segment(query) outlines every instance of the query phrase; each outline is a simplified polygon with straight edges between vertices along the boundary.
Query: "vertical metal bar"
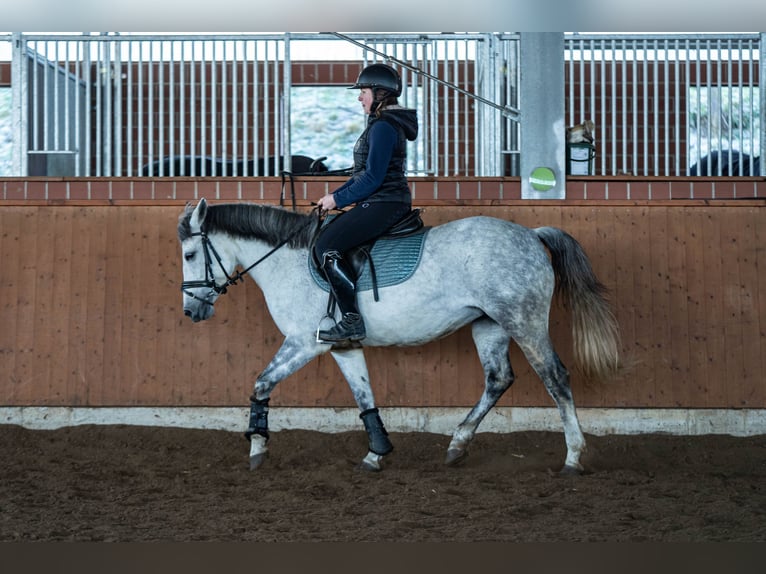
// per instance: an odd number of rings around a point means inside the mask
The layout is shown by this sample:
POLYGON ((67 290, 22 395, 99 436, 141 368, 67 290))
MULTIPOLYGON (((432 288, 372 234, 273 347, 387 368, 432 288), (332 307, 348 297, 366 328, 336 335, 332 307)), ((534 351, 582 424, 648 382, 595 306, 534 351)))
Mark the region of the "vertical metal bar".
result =
POLYGON ((269 149, 270 135, 270 105, 268 88, 270 80, 269 67, 269 63, 270 45, 267 39, 264 46, 263 85, 263 138, 263 147, 262 156, 264 159, 263 164, 264 166, 263 175, 267 176, 271 174, 270 164, 267 160, 271 154, 269 149))
POLYGON ((676 138, 671 137, 669 129, 669 111, 668 107, 670 102, 669 89, 669 60, 668 55, 669 51, 667 38, 663 41, 664 51, 663 68, 664 100, 663 112, 664 128, 664 134, 662 138, 663 144, 663 174, 666 175, 670 173, 669 157, 670 155, 670 142, 676 138))
POLYGON ((103 75, 104 47, 103 43, 100 39, 95 41, 97 42, 97 54, 98 54, 95 74, 96 90, 96 135, 95 139, 96 143, 96 176, 105 176, 103 166, 103 152, 104 148, 103 139, 103 110, 104 106, 103 89, 103 75))
POLYGON ((648 143, 651 137, 649 129, 649 105, 648 86, 649 82, 648 67, 648 48, 647 46, 648 40, 644 39, 642 44, 643 48, 642 50, 643 88, 643 98, 642 102, 644 122, 643 153, 643 168, 642 175, 649 175, 649 157, 648 143))
POLYGON ((137 121, 138 119, 137 134, 138 139, 137 146, 138 163, 139 169, 143 164, 147 164, 146 157, 146 151, 144 147, 144 135, 147 122, 144 113, 144 63, 143 54, 144 42, 138 42, 138 56, 137 71, 138 75, 137 86, 137 94, 138 108, 137 121))
MULTIPOLYGON (((238 118, 238 49, 239 42, 235 40, 232 44, 233 55, 232 60, 231 87, 231 96, 232 100, 231 111, 231 155, 234 165, 244 165, 239 156, 239 150, 238 143, 239 135, 237 130, 238 118)), ((243 171, 237 175, 244 175, 243 171)))
MULTIPOLYGON (((228 41, 221 41, 221 49, 222 53, 220 62, 221 72, 221 84, 219 92, 221 95, 215 98, 216 101, 221 100, 221 136, 220 134, 221 149, 220 153, 222 165, 226 167, 228 160, 228 151, 227 147, 228 129, 227 131, 228 124, 227 120, 228 110, 228 57, 227 53, 228 41)), ((224 172, 231 176, 232 172, 224 172)))
POLYGON ((722 102, 723 98, 722 79, 721 46, 718 40, 715 40, 716 66, 715 82, 713 89, 716 94, 718 112, 715 119, 716 125, 716 131, 718 138, 718 143, 719 157, 717 175, 722 175, 723 171, 723 164, 720 152, 723 151, 723 134, 722 125, 723 107, 722 102))
MULTIPOLYGON (((179 113, 179 132, 178 153, 182 156, 188 156, 186 140, 187 128, 186 103, 187 88, 186 77, 186 68, 187 64, 186 55, 186 42, 182 40, 180 43, 180 57, 178 61, 179 73, 178 93, 179 113)), ((189 175, 187 172, 187 164, 184 160, 181 164, 181 173, 177 175, 189 175)), ((187 163, 193 164, 195 162, 191 161, 187 163)))
POLYGON ((681 169, 680 156, 681 152, 680 147, 681 136, 682 132, 680 124, 680 57, 681 51, 679 47, 679 39, 674 40, 674 50, 675 54, 674 63, 674 119, 674 142, 675 146, 674 153, 674 168, 673 175, 677 176, 681 175, 681 169))
POLYGON ((631 97, 632 101, 631 114, 633 121, 630 136, 632 154, 631 155, 631 168, 629 172, 632 175, 639 175, 638 155, 639 149, 637 141, 638 140, 639 128, 637 119, 638 115, 638 110, 639 92, 638 87, 639 83, 638 60, 639 46, 638 41, 634 39, 632 43, 633 50, 632 67, 632 82, 631 97))
POLYGON ((652 42, 652 71, 653 79, 652 83, 653 87, 653 137, 652 139, 654 152, 653 156, 654 174, 655 176, 659 175, 659 152, 660 146, 659 125, 659 71, 658 44, 656 40, 652 42))
MULTIPOLYGON (((704 89, 702 78, 702 56, 703 52, 701 39, 696 42, 697 47, 696 58, 696 70, 697 76, 695 81, 697 94, 697 162, 699 166, 698 175, 710 175, 709 170, 707 166, 704 174, 702 172, 702 165, 699 161, 703 158, 702 142, 702 101, 703 93, 709 95, 704 89)), ((709 149, 709 123, 707 135, 709 149)))
POLYGON ((53 61, 48 63, 53 79, 54 93, 52 102, 52 141, 48 142, 47 149, 58 151, 62 149, 60 138, 61 138, 60 128, 61 122, 60 116, 61 90, 60 86, 61 84, 60 59, 59 53, 60 41, 54 39, 53 44, 53 61))
POLYGON ((242 156, 243 162, 246 166, 248 159, 251 155, 249 148, 249 139, 248 135, 249 129, 248 117, 249 107, 248 88, 249 84, 248 71, 248 47, 252 40, 247 40, 243 42, 242 67, 242 111, 241 118, 242 156))
POLYGON ((262 175, 262 171, 257 160, 259 156, 259 151, 261 143, 261 136, 259 128, 260 124, 260 106, 261 98, 259 98, 260 88, 260 75, 259 64, 260 42, 255 40, 254 45, 253 68, 253 117, 252 121, 253 141, 251 155, 255 165, 254 175, 262 175))
POLYGON ((111 44, 113 46, 114 54, 113 64, 111 69, 113 73, 110 77, 110 95, 113 94, 114 102, 114 136, 109 144, 113 149, 113 154, 114 168, 113 175, 118 176, 124 176, 122 168, 123 140, 124 142, 123 131, 122 96, 123 89, 122 76, 122 57, 121 53, 122 45, 122 41, 118 40, 111 44))
POLYGON ((569 60, 568 64, 569 76, 569 98, 568 113, 569 117, 568 124, 571 125, 575 123, 574 101, 575 95, 575 87, 574 64, 574 55, 575 49, 573 41, 568 42, 569 50, 569 60))
POLYGON ((627 155, 629 153, 627 148, 629 136, 627 123, 628 119, 627 107, 629 87, 627 77, 627 44, 622 40, 621 45, 622 58, 621 59, 621 114, 622 118, 621 125, 621 139, 622 143, 621 162, 621 171, 628 173, 627 155))
MULTIPOLYGON (((36 41, 30 41, 29 44, 32 55, 30 59, 32 64, 32 142, 31 150, 38 150, 40 147, 40 128, 41 118, 39 108, 39 62, 38 50, 36 41)), ((25 57, 24 67, 26 67, 27 62, 25 57)))
MULTIPOLYGON (((165 60, 164 55, 165 41, 152 43, 155 47, 159 47, 159 58, 157 62, 158 85, 155 93, 157 94, 157 127, 159 143, 157 153, 159 159, 164 168, 165 162, 162 160, 167 156, 165 138, 166 134, 167 116, 166 112, 165 93, 166 86, 165 79, 165 60)), ((168 172, 162 175, 169 176, 174 175, 174 167, 171 160, 168 164, 168 172)))
POLYGON ((279 159, 285 152, 282 146, 281 134, 282 128, 282 115, 280 107, 282 103, 281 77, 279 73, 280 57, 279 51, 280 45, 279 40, 274 41, 275 48, 274 69, 274 154, 275 159, 274 170, 274 175, 280 174, 279 159))
POLYGON ((578 111, 579 116, 572 118, 572 123, 577 124, 586 119, 584 109, 586 100, 585 87, 586 80, 585 71, 585 61, 586 57, 585 53, 586 47, 583 39, 580 39, 579 62, 579 93, 580 91, 578 111))
POLYGON ((92 65, 92 40, 86 40, 84 45, 85 57, 84 69, 85 83, 85 115, 85 168, 85 176, 89 176, 93 173, 92 162, 92 148, 91 144, 92 140, 92 125, 90 109, 91 109, 92 87, 92 76, 93 72, 92 65))
MULTIPOLYGON (((758 70, 759 84, 759 94, 760 114, 752 117, 759 117, 760 134, 759 151, 759 155, 762 157, 766 148, 766 127, 763 118, 766 113, 766 81, 763 80, 766 78, 766 32, 761 32, 759 39, 759 66, 758 70)), ((766 161, 760 161, 760 176, 766 175, 766 161)))
POLYGON ((81 80, 81 65, 83 45, 81 41, 77 41, 75 45, 76 56, 74 73, 75 77, 74 84, 75 88, 74 99, 74 146, 76 151, 75 176, 82 176, 83 172, 82 167, 83 157, 87 158, 83 153, 81 135, 81 125, 82 119, 80 111, 81 103, 81 88, 80 84, 81 80))
MULTIPOLYGON (((463 171, 464 175, 479 175, 477 172, 478 166, 478 156, 474 155, 474 165, 473 174, 469 173, 469 160, 471 148, 470 142, 469 107, 468 97, 462 97, 463 107, 462 113, 463 115, 463 133, 465 134, 463 142, 464 156, 464 164, 463 171)), ((466 89, 471 89, 476 90, 476 84, 471 85, 469 79, 469 72, 470 72, 468 51, 469 51, 468 41, 463 41, 464 55, 462 61, 464 84, 466 89)))
MULTIPOLYGON (((595 122, 597 119, 597 99, 595 91, 597 73, 596 60, 596 46, 593 40, 589 41, 590 53, 590 76, 588 82, 590 87, 589 92, 590 110, 587 118, 595 122)), ((593 136, 595 140, 596 135, 594 132, 593 136)))
MULTIPOLYGON (((127 110, 127 122, 126 155, 127 167, 126 172, 129 177, 134 175, 134 164, 133 160, 134 146, 134 131, 133 104, 135 97, 133 85, 134 65, 133 42, 128 42, 128 51, 127 49, 128 60, 126 76, 127 110)), ((136 174, 140 175, 140 171, 136 174)))
POLYGON ((292 158, 291 127, 290 123, 291 113, 291 88, 292 80, 291 57, 291 41, 290 34, 286 32, 283 42, 283 84, 282 97, 283 103, 282 116, 282 154, 284 157, 283 170, 292 171, 292 158))
POLYGON ((176 155, 176 120, 175 116, 177 99, 176 95, 175 72, 175 41, 171 40, 163 45, 169 45, 169 58, 166 65, 168 69, 168 81, 165 88, 164 81, 162 89, 163 93, 167 88, 168 104, 168 108, 167 121, 162 123, 168 126, 168 155, 170 158, 170 175, 175 176, 181 175, 181 173, 176 173, 175 167, 176 163, 173 159, 176 155))
MULTIPOLYGON (((147 80, 148 110, 148 114, 147 123, 148 127, 147 138, 148 147, 147 158, 149 164, 154 163, 154 143, 155 139, 154 118, 154 103, 155 99, 154 84, 154 44, 150 42, 149 47, 148 76, 147 80)), ((163 163, 159 161, 159 172, 154 172, 154 175, 165 176, 163 163)))
MULTIPOLYGON (((189 73, 190 77, 189 86, 190 103, 189 118, 189 129, 190 155, 192 159, 190 173, 186 175, 196 176, 200 174, 197 171, 197 162, 194 160, 197 156, 197 142, 198 138, 197 129, 197 108, 196 101, 201 98, 201 88, 197 83, 197 68, 198 64, 197 55, 197 42, 193 41, 190 45, 191 52, 190 67, 189 73)), ((200 125, 203 120, 200 119, 200 125)))
MULTIPOLYGON (((721 86, 721 110, 723 113, 723 92, 726 91, 729 109, 724 118, 726 122, 728 142, 726 146, 729 150, 729 167, 728 174, 732 175, 734 164, 732 156, 734 155, 734 143, 732 140, 733 131, 732 130, 732 99, 733 94, 732 89, 732 71, 733 63, 731 57, 731 38, 728 39, 727 46, 727 52, 728 54, 726 70, 726 86, 721 86)), ((736 175, 742 175, 742 161, 739 162, 739 173, 736 175)))
MULTIPOLYGON (((747 116, 748 120, 750 144, 749 148, 750 152, 749 174, 753 175, 760 175, 754 172, 754 158, 757 152, 754 137, 757 132, 756 127, 755 99, 754 76, 752 50, 749 40, 747 46, 747 55, 748 79, 746 92, 748 95, 749 107, 749 111, 747 116)), ((764 130, 763 125, 760 130, 764 130)))
POLYGON ((611 151, 610 155, 611 161, 611 175, 616 174, 618 170, 617 163, 617 143, 616 139, 617 129, 617 115, 616 110, 618 109, 617 102, 616 59, 616 40, 612 38, 611 49, 611 99, 612 101, 610 106, 611 112, 611 151))
MULTIPOLYGON (((606 141, 607 119, 608 117, 606 107, 606 59, 607 47, 605 39, 600 39, 600 78, 599 82, 600 86, 601 115, 598 124, 598 128, 600 131, 599 141, 606 141)), ((606 175, 607 171, 607 165, 603 148, 600 159, 601 175, 606 175)))
POLYGON ((103 58, 101 65, 101 89, 104 99, 104 113, 101 115, 103 136, 102 143, 104 151, 103 172, 104 176, 113 176, 113 127, 112 123, 113 113, 112 81, 111 77, 112 71, 112 56, 111 52, 113 44, 111 42, 101 41, 104 48, 102 52, 103 58))
MULTIPOLYGON (((435 175, 439 176, 439 154, 440 140, 438 127, 439 123, 440 103, 438 86, 431 79, 431 98, 434 104, 432 108, 431 119, 431 136, 432 140, 431 157, 432 164, 435 175)), ((432 41, 429 62, 429 71, 433 76, 438 76, 438 65, 436 52, 432 41)))
POLYGON ((204 177, 208 175, 207 164, 204 160, 209 154, 207 146, 208 122, 207 111, 207 92, 208 88, 207 79, 207 61, 206 57, 207 41, 201 42, 200 98, 200 125, 201 137, 200 154, 203 158, 200 167, 200 175, 204 177))
POLYGON ((65 85, 64 98, 63 140, 64 148, 68 151, 73 151, 70 138, 71 116, 70 117, 71 105, 70 98, 71 86, 77 84, 72 82, 70 71, 70 41, 64 41, 64 57, 63 72, 65 85))
POLYGON ((213 162, 217 163, 218 148, 217 143, 219 138, 218 131, 218 95, 219 91, 218 78, 218 62, 217 55, 218 41, 212 40, 212 47, 210 81, 211 89, 211 96, 210 107, 211 111, 210 128, 210 155, 213 162))

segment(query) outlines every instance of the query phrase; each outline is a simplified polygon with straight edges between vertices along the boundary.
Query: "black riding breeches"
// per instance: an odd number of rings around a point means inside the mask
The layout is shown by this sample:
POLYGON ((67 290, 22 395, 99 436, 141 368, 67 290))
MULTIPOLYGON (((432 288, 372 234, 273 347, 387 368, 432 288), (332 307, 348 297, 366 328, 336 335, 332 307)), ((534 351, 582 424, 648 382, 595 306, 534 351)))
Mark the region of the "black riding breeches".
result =
POLYGON ((316 241, 314 249, 317 261, 321 264, 325 253, 336 251, 342 255, 353 248, 373 240, 382 235, 411 211, 411 206, 405 203, 393 202, 361 202, 351 209, 339 215, 324 227, 316 241))

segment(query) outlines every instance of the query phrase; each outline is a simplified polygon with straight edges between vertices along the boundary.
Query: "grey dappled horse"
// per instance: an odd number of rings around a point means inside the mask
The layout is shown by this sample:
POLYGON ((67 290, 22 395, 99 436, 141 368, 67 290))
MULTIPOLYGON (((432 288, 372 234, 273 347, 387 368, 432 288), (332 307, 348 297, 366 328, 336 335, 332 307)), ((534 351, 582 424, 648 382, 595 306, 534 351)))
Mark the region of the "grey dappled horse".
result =
POLYGON ((210 205, 203 199, 194 207, 188 206, 179 219, 178 232, 183 258, 183 312, 195 322, 211 318, 217 297, 248 274, 260 286, 274 322, 285 338, 279 350, 255 382, 246 437, 250 439, 250 467, 256 470, 267 454, 269 396, 277 384, 318 356, 330 351, 351 389, 369 438, 369 450, 360 467, 380 471, 382 459, 393 448, 376 407, 363 351, 364 346, 414 346, 447 336, 469 323, 485 376, 484 391, 477 403, 455 430, 447 450, 446 463, 451 465, 463 459, 481 421, 515 379, 508 352, 511 339, 516 342, 558 406, 568 451, 562 472, 580 472, 585 442, 576 414, 567 371, 553 347, 549 334, 549 311, 556 288, 571 311, 575 362, 586 377, 605 381, 619 370, 617 323, 582 247, 565 231, 547 226, 532 230, 502 219, 482 216, 459 219, 427 230, 418 269, 404 282, 379 289, 379 302, 369 290, 358 292, 360 310, 365 319, 367 335, 360 345, 341 347, 317 341, 316 332, 327 311, 327 294, 312 278, 308 263, 310 244, 320 223, 319 217, 272 206, 242 203, 210 205))

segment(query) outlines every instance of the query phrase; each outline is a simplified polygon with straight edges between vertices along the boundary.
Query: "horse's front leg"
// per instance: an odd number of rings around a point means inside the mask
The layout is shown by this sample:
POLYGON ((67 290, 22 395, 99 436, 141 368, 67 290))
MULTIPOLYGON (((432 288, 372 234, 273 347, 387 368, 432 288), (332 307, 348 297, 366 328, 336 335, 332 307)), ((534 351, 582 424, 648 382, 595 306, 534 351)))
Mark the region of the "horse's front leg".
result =
POLYGON ((250 442, 250 469, 255 470, 263 464, 268 451, 267 444, 269 437, 268 425, 269 399, 271 393, 279 382, 297 371, 327 348, 317 344, 313 338, 303 339, 287 337, 278 351, 264 370, 257 378, 254 387, 254 392, 250 399, 251 403, 248 428, 244 435, 250 442))
POLYGON ((383 470, 381 464, 383 457, 392 451, 393 447, 375 404, 367 367, 362 348, 353 348, 341 350, 333 350, 332 354, 351 389, 354 398, 361 412, 360 416, 368 436, 368 453, 360 464, 360 468, 371 471, 378 471, 383 470))

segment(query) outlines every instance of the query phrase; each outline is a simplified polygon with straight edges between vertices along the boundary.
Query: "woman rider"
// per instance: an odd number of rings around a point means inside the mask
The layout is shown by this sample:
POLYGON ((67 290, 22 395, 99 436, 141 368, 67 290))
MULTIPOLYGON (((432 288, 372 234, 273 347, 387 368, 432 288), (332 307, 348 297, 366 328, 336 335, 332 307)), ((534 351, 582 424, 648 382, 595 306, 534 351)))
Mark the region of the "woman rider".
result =
POLYGON ((357 306, 355 281, 344 255, 351 249, 375 239, 404 217, 411 209, 411 194, 405 174, 406 156, 406 140, 413 141, 419 132, 416 111, 398 106, 402 85, 399 73, 387 64, 373 64, 363 69, 352 89, 360 89, 359 99, 368 118, 366 128, 354 146, 354 165, 351 178, 331 194, 326 195, 317 202, 320 208, 327 211, 354 205, 325 227, 315 244, 315 255, 328 282, 342 315, 341 320, 328 330, 319 330, 319 340, 331 342, 363 339, 366 335, 365 326, 357 306))

